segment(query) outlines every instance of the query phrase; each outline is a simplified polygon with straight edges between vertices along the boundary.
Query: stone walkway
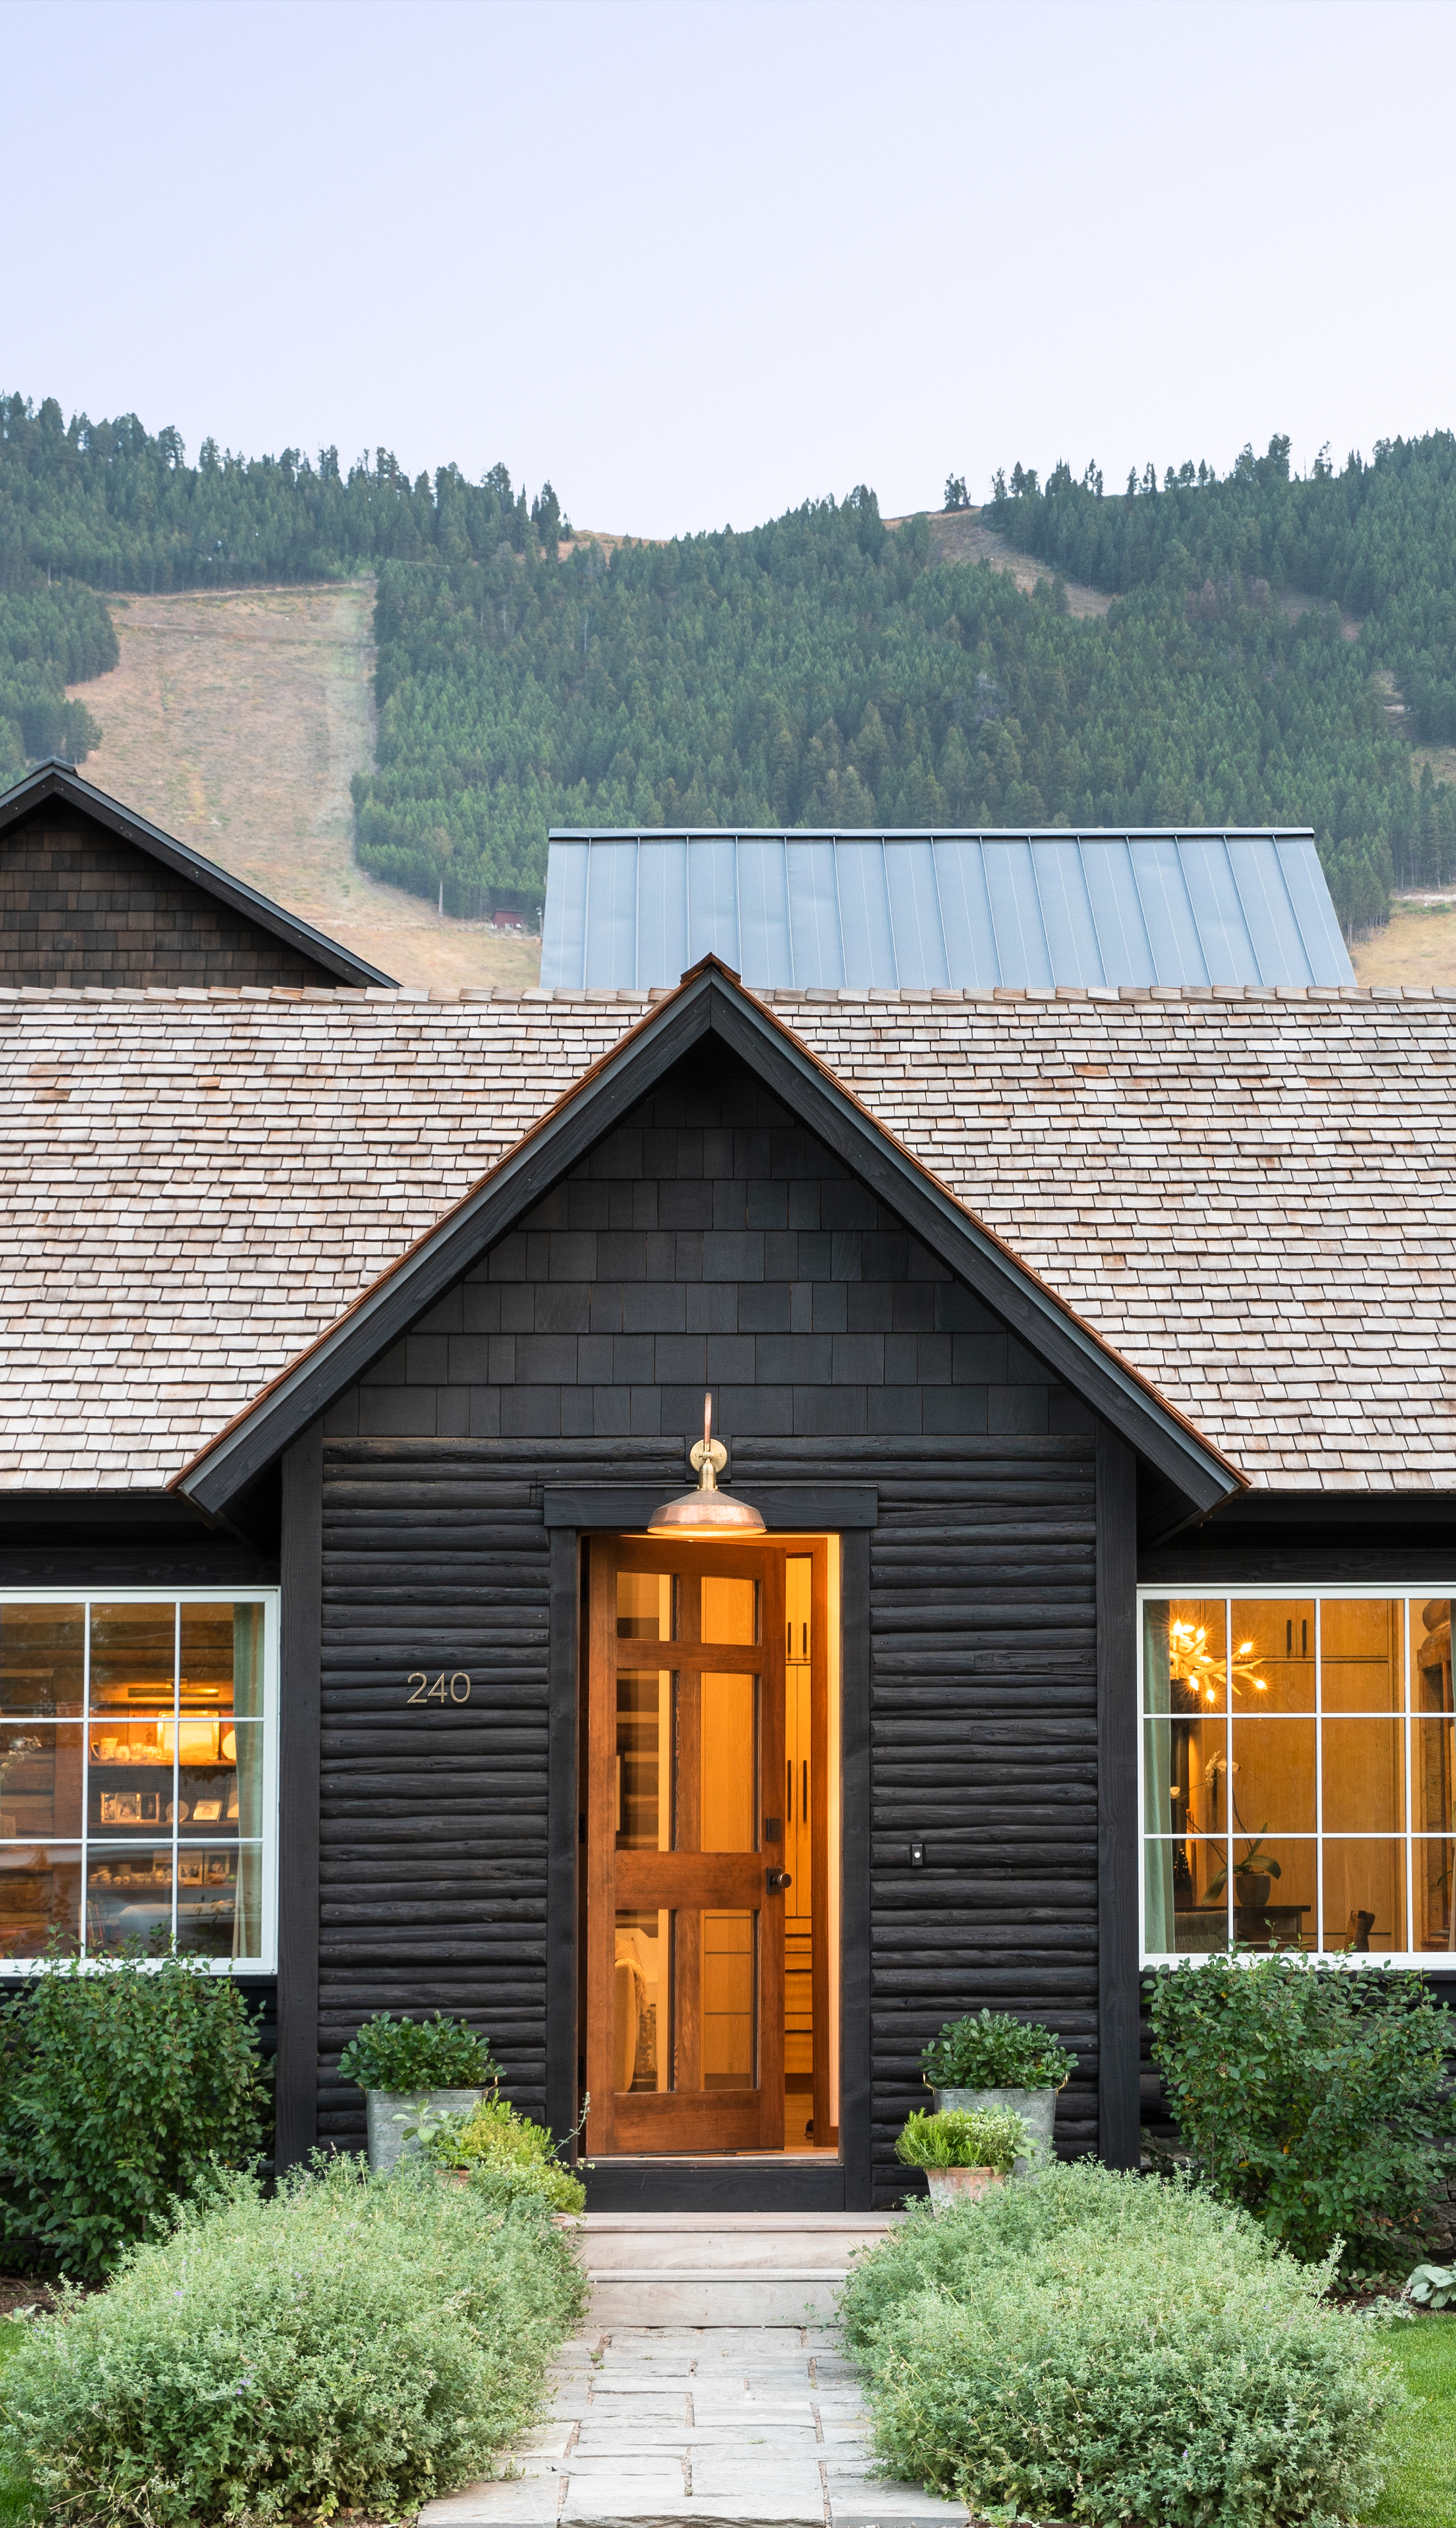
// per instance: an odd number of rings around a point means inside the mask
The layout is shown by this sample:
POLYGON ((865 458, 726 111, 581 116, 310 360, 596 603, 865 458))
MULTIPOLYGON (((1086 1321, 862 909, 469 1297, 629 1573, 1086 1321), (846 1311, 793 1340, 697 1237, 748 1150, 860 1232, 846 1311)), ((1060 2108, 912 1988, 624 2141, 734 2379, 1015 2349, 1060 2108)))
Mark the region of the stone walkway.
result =
POLYGON ((480 2484, 426 2505, 419 2528, 662 2528, 689 2520, 703 2528, 965 2528, 965 2508, 872 2475, 868 2430, 855 2372, 833 2327, 614 2328, 568 2344, 557 2361, 551 2416, 515 2451, 518 2477, 480 2484))

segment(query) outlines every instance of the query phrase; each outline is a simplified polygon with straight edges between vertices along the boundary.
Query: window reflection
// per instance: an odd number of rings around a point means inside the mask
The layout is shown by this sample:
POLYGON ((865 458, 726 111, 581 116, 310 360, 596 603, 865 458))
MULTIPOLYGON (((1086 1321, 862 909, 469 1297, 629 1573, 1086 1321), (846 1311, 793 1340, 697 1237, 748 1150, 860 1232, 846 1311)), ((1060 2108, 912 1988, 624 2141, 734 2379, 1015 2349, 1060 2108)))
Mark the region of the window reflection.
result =
POLYGON ((1336 1954, 1456 1953, 1456 1723, 1448 1598, 1242 1598, 1150 1599, 1142 1609, 1144 1904, 1145 1948, 1153 1955, 1211 1953, 1232 1938, 1240 1948, 1294 1946, 1336 1954))

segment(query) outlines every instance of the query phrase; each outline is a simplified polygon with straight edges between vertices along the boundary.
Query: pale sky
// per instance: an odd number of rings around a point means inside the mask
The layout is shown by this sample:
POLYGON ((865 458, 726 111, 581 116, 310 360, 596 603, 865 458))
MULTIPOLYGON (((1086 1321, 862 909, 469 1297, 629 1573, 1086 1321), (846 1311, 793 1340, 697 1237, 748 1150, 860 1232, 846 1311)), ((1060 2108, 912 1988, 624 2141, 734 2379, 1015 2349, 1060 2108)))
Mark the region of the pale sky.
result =
POLYGON ((126 410, 245 452, 388 446, 412 472, 451 459, 475 477, 500 458, 533 490, 549 475, 576 524, 654 535, 758 521, 807 498, 870 483, 888 515, 938 504, 952 469, 982 499, 997 464, 1100 461, 1111 489, 1135 467, 1206 457, 1223 472, 1242 444, 1289 431, 1296 462, 1452 423, 1450 131, 1456 40, 1453 0, 0 0, 6 116, 0 387, 106 417, 126 410))

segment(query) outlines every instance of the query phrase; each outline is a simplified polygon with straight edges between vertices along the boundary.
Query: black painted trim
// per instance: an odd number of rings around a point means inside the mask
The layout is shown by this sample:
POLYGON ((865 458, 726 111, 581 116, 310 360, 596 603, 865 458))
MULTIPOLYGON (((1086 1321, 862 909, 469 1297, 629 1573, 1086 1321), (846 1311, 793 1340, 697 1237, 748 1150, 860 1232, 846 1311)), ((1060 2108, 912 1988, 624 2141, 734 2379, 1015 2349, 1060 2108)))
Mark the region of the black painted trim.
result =
POLYGON ((1098 1736, 1099 2113, 1099 2150, 1106 2166, 1137 2168, 1140 2150, 1137 1873, 1141 1846, 1137 1811, 1136 1576, 1136 1466, 1132 1452, 1116 1433, 1099 1423, 1096 1465, 1096 1553, 1098 1736))
POLYGON ((723 2155, 710 2160, 681 2161, 622 2157, 600 2160, 583 2169, 589 2212, 829 2212, 847 2208, 845 2173, 840 2161, 723 2155))
POLYGON ((53 799, 59 799, 285 942, 345 986, 399 988, 394 980, 340 945, 84 780, 58 759, 37 767, 0 797, 0 835, 53 799))
POLYGON ((1210 1508, 1237 1490, 1242 1479, 996 1238, 879 1129, 873 1118, 714 961, 699 970, 589 1075, 502 1163, 178 1479, 177 1488, 210 1512, 219 1510, 344 1388, 358 1379, 529 1206, 547 1192, 690 1049, 711 1033, 730 1045, 788 1106, 1066 1382, 1176 1484, 1195 1508, 1210 1508))
MULTIPOLYGON (((761 1511, 768 1529, 784 1532, 834 1531, 875 1527, 878 1516, 878 1487, 789 1486, 754 1483, 742 1497, 761 1511)), ((548 1488, 545 1492, 545 1523, 548 1529, 630 1531, 645 1527, 665 1497, 660 1484, 654 1486, 548 1488)))
POLYGON ((323 1439, 317 1422, 286 1450, 283 1463, 280 1817, 280 1933, 277 2163, 281 2171, 307 2157, 317 2138, 319 1982, 319 1892, 322 1615, 323 1439))
POLYGON ((871 2007, 871 1845, 869 1538, 861 1531, 846 1534, 841 1546, 841 1942, 839 2132, 845 2209, 867 2210, 873 2206, 871 2007))
POLYGON ((546 1947, 546 2121, 555 2134, 564 2135, 575 2126, 578 2042, 577 2010, 578 1865, 578 1690, 580 1651, 580 1552, 576 1534, 558 1527, 550 1537, 549 1624, 547 1706, 547 1874, 546 1947))

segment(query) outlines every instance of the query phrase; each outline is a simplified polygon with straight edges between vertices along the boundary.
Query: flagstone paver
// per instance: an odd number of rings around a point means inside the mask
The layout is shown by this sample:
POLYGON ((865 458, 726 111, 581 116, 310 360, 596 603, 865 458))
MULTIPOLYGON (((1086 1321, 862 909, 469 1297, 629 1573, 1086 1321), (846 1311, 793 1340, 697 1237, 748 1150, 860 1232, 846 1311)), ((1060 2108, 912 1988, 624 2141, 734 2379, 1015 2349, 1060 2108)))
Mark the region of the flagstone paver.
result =
POLYGON ((873 2474, 869 2431, 855 2371, 833 2327, 613 2329, 567 2345, 555 2367, 551 2413, 513 2451, 515 2476, 474 2485, 425 2506, 419 2528, 673 2528, 692 2521, 703 2528, 965 2528, 965 2508, 873 2474))

